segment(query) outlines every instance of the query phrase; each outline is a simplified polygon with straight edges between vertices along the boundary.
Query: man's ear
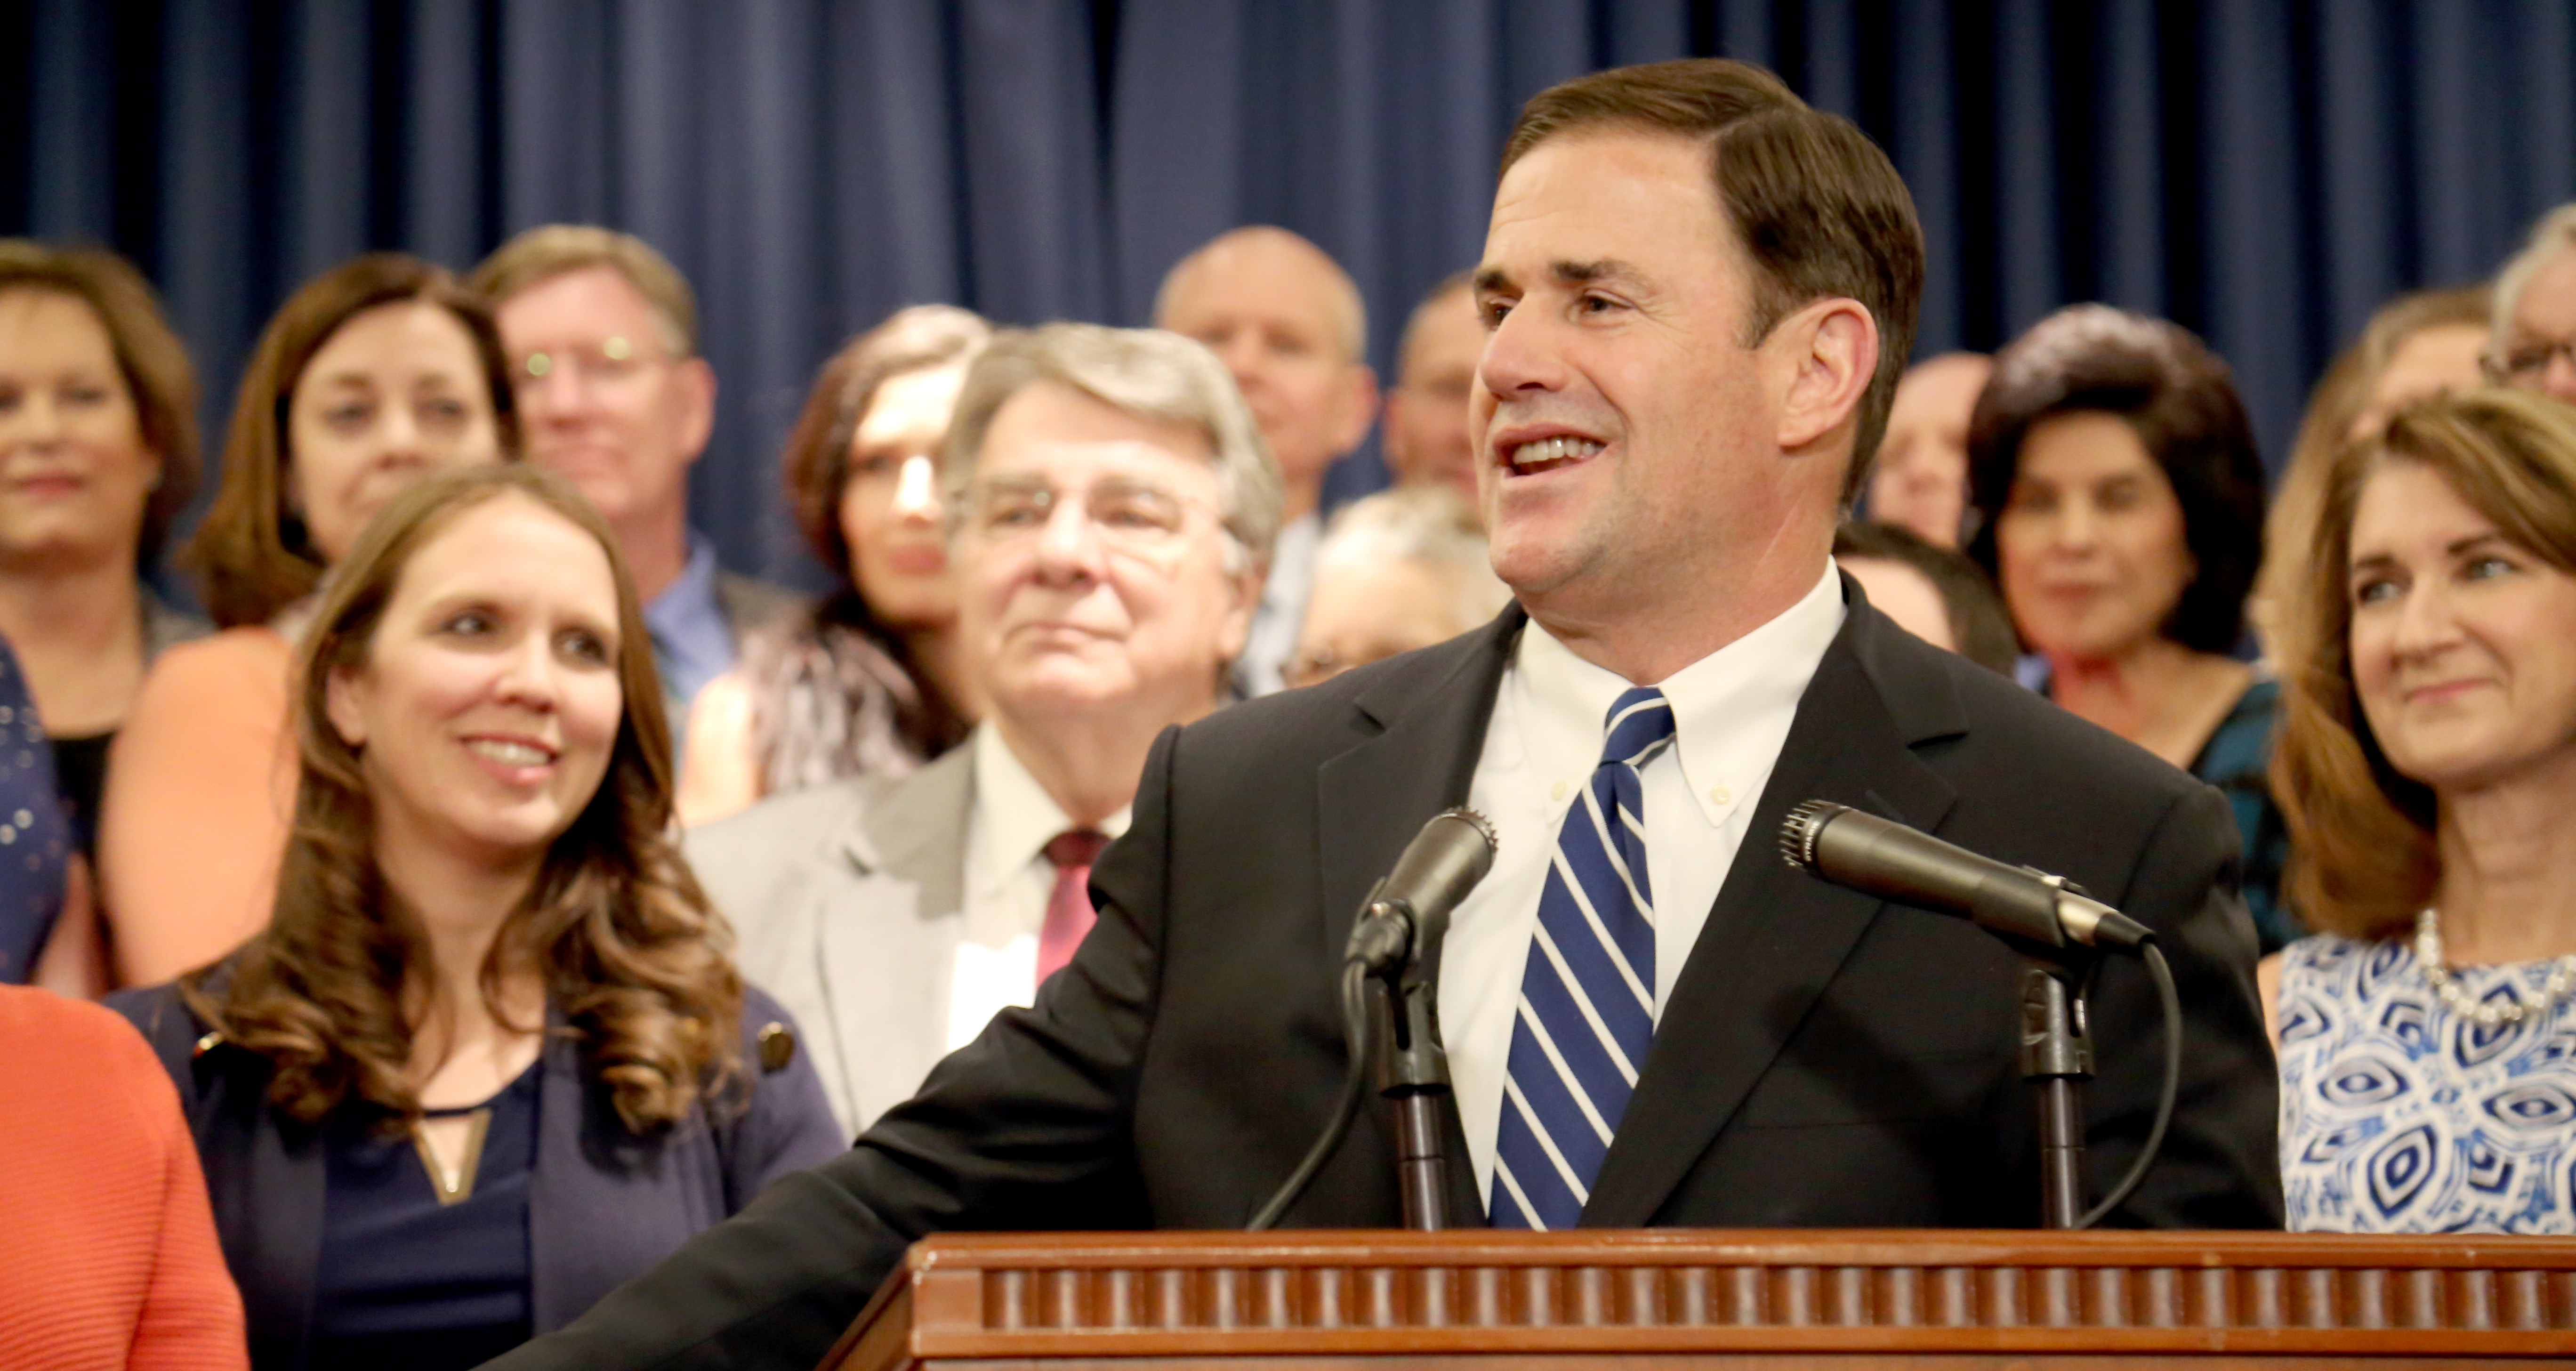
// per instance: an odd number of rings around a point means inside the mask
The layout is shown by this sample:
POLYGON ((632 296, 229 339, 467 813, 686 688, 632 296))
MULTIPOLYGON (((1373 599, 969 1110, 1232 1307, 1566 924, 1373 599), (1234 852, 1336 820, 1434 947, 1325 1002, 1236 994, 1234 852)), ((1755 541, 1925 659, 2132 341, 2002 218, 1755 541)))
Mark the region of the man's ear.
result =
POLYGON ((1379 408, 1380 391, 1373 370, 1363 363, 1354 363, 1348 369, 1342 382, 1343 398, 1334 437, 1336 457, 1345 455, 1357 448, 1366 436, 1379 408))
POLYGON ((1268 572, 1266 563, 1247 556, 1241 569, 1226 576, 1234 596, 1218 628, 1218 645, 1220 658, 1227 663, 1237 662, 1248 645, 1249 631, 1260 604, 1268 572))
POLYGON ((1765 351, 1775 351, 1782 370, 1776 441, 1784 451, 1797 452, 1829 436, 1852 417, 1875 374, 1879 357, 1880 339, 1874 319, 1864 305, 1845 297, 1816 301, 1786 318, 1774 329, 1765 351))
POLYGON ((329 669, 325 683, 325 714, 334 733, 353 750, 362 748, 367 740, 362 707, 365 684, 356 668, 336 666, 329 669))
POLYGON ((685 454, 684 464, 693 464, 703 452, 711 436, 717 386, 715 375, 709 363, 702 357, 693 356, 676 364, 683 402, 678 421, 680 450, 685 454))

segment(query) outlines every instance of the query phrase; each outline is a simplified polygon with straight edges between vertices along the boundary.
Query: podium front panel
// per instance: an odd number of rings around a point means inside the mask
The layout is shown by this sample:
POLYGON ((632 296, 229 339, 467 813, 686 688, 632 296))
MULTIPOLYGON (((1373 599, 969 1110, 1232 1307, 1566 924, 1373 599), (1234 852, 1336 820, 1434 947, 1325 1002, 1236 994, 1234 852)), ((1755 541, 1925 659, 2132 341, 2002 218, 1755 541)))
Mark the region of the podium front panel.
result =
POLYGON ((1659 1230, 1541 1234, 1466 1230, 1427 1234, 1380 1232, 949 1235, 921 1242, 823 1365, 836 1371, 1041 1371, 1158 1371, 1223 1362, 1234 1371, 1558 1371, 1615 1360, 1630 1371, 1718 1368, 2077 1367, 2349 1366, 2359 1356, 2382 1368, 2482 1364, 2501 1358, 2576 1359, 2576 1239, 2375 1237, 2238 1233, 1659 1230))

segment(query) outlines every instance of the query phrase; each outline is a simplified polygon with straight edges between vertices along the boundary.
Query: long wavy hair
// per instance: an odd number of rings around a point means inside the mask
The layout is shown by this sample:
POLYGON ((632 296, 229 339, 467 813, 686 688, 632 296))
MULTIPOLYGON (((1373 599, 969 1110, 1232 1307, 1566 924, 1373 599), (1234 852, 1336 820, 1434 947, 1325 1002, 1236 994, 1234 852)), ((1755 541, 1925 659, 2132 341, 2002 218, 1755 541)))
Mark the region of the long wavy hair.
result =
POLYGON ((585 531, 607 554, 618 592, 618 675, 625 704, 608 768, 597 791, 547 852, 531 891, 506 921, 477 978, 486 1005, 497 1005, 504 963, 526 957, 541 968, 547 994, 630 1130, 643 1137, 683 1121, 703 1097, 741 1079, 737 1038, 743 987, 729 957, 730 935, 669 839, 671 743, 641 607, 612 533, 588 504, 559 478, 526 465, 500 464, 439 472, 399 495, 372 523, 331 585, 299 650, 295 676, 295 726, 302 773, 271 924, 226 962, 183 978, 180 989, 193 1010, 232 1041, 275 1064, 269 1099, 292 1117, 313 1124, 354 1098, 406 1118, 420 1110, 410 1066, 413 1040, 430 1010, 430 947, 425 929, 386 882, 373 856, 374 804, 358 753, 328 722, 324 698, 334 672, 364 670, 375 633, 410 561, 465 512, 498 499, 527 499, 585 531))
POLYGON ((2513 390, 2487 389, 2439 397, 2398 410, 2381 436, 2342 448, 2326 473, 2318 516, 2316 549, 2280 623, 2281 716, 2271 766, 2271 787, 2290 829, 2293 853, 2287 883, 2288 901, 2313 927, 2361 939, 2401 936, 2434 894, 2440 878, 2437 797, 2431 788, 2394 770, 2361 710, 2352 673, 2350 571, 2353 516, 2370 478, 2392 462, 2415 462, 2441 476, 2464 502, 2494 522, 2506 539, 2548 565, 2576 574, 2576 410, 2550 398, 2513 390))

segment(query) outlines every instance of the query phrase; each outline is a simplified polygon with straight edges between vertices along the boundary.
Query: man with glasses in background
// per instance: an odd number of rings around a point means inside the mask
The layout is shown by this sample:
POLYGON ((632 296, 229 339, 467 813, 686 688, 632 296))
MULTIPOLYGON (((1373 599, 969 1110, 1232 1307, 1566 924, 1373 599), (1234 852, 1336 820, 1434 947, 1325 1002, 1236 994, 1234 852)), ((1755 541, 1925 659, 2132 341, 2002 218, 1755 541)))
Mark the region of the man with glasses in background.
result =
POLYGON ((969 742, 900 780, 873 775, 773 798, 688 836, 690 865, 737 930, 743 975, 781 999, 804 1027, 840 1121, 854 1134, 915 1091, 934 1063, 976 1036, 999 1008, 1031 1004, 1037 985, 1069 957, 1094 919, 1086 882, 1098 849, 1125 830, 1136 785, 1156 735, 1212 712, 1246 638, 1284 506, 1281 477, 1224 366, 1203 346, 1169 333, 1059 324, 999 336, 967 375, 946 442, 954 563, 960 580, 960 652, 988 710, 969 742))
POLYGON ((476 268, 469 284, 491 300, 513 373, 528 459, 567 478, 592 502, 614 530, 645 610, 676 748, 697 690, 734 665, 741 633, 796 606, 792 591, 719 569, 713 543, 687 523, 687 472, 704 450, 712 430, 716 385, 712 368, 697 352, 695 299, 684 277, 658 251, 631 235, 591 226, 548 225, 517 234, 476 268))
POLYGON ((2546 393, 2576 403, 2576 202, 2548 212, 2534 227, 2523 249, 2499 273, 2494 291, 2492 332, 2481 364, 2489 382, 2546 393))

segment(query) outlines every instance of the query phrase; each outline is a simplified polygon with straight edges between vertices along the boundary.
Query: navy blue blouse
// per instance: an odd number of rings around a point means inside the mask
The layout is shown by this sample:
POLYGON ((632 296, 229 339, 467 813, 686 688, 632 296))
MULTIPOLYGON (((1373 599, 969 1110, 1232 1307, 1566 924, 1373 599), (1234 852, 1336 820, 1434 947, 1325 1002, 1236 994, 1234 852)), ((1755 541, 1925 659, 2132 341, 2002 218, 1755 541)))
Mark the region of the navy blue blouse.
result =
MULTIPOLYGON (((540 1071, 534 1065, 482 1107, 491 1109, 469 1195, 443 1205, 410 1133, 388 1133, 351 1109, 330 1124, 314 1325, 306 1366, 403 1371, 464 1371, 516 1346, 532 1336, 528 1200, 536 1150, 540 1071)), ((472 1111, 428 1111, 433 1117, 472 1111)))

